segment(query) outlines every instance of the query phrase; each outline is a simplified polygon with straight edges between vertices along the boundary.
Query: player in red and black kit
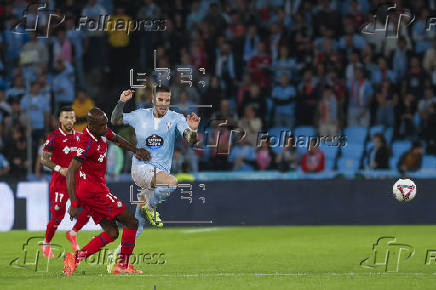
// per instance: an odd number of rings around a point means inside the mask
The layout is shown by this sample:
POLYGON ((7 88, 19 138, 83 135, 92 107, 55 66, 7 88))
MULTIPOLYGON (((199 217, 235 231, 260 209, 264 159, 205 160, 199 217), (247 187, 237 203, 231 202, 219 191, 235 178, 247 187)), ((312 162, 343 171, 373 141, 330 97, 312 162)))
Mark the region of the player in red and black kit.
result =
MULTIPOLYGON (((66 210, 66 204, 68 197, 65 175, 66 177, 67 168, 76 152, 77 144, 81 133, 73 129, 75 121, 75 115, 72 107, 62 107, 59 112, 58 119, 61 126, 50 134, 46 141, 43 151, 41 161, 43 165, 53 170, 50 185, 49 194, 51 218, 47 225, 44 242, 41 246, 44 257, 54 257, 51 250, 50 243, 59 225, 64 217, 66 210)), ((71 242, 73 250, 76 251, 80 248, 77 243, 77 232, 88 222, 89 217, 86 211, 82 211, 77 217, 77 221, 72 230, 66 232, 67 239, 71 242)))
POLYGON ((112 273, 116 274, 127 273, 142 273, 142 271, 136 270, 128 264, 130 256, 135 246, 136 233, 138 226, 138 221, 124 203, 111 193, 105 183, 107 141, 111 141, 126 150, 134 152, 139 160, 150 161, 150 153, 145 149, 136 147, 107 128, 108 120, 105 113, 97 108, 93 108, 88 113, 87 117, 88 127, 84 129, 83 133, 80 138, 76 153, 68 168, 66 177, 68 192, 71 203, 69 213, 72 219, 77 215, 77 206, 81 206, 88 211, 96 224, 100 224, 104 231, 95 237, 82 249, 74 253, 66 253, 64 264, 64 275, 72 275, 78 264, 87 257, 97 252, 107 244, 115 240, 119 236, 116 220, 124 225, 121 241, 122 246, 118 264, 114 268, 112 273))

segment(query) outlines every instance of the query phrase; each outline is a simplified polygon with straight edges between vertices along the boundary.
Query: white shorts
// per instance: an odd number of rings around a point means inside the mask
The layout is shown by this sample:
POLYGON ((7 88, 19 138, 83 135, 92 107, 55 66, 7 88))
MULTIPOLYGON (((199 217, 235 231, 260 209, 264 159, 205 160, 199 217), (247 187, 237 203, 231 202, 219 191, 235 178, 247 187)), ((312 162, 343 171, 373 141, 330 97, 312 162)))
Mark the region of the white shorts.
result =
POLYGON ((152 165, 148 164, 140 164, 142 165, 133 166, 131 170, 131 175, 133 180, 138 187, 142 188, 141 193, 137 195, 140 196, 144 196, 145 192, 145 190, 151 190, 151 182, 154 178, 154 173, 156 169, 156 173, 163 171, 158 168, 152 165))

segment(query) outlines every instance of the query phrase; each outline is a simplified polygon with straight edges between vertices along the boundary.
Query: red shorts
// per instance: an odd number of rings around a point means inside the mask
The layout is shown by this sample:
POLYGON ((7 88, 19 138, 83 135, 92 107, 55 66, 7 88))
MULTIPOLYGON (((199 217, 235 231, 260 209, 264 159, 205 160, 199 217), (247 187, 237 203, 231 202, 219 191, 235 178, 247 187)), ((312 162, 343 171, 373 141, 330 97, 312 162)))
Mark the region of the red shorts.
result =
POLYGON ((50 218, 60 223, 63 219, 65 215, 66 211, 66 203, 69 198, 66 186, 61 186, 54 184, 50 184, 49 196, 50 204, 51 202, 50 209, 50 210, 52 217, 50 218))
POLYGON ((79 206, 83 207, 84 209, 88 211, 90 215, 93 219, 95 224, 99 224, 104 219, 113 220, 117 216, 121 214, 126 208, 125 204, 119 199, 115 196, 110 193, 108 188, 99 192, 91 192, 87 190, 83 183, 77 190, 77 198, 79 206))

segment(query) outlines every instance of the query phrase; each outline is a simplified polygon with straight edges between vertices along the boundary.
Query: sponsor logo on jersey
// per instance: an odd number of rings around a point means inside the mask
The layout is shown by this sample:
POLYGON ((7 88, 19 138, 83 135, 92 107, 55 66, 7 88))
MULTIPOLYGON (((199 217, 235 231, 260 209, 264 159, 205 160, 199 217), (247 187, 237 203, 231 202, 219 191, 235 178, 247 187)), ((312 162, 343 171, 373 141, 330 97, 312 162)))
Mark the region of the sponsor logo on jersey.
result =
POLYGON ((76 156, 78 157, 82 155, 82 154, 85 150, 81 148, 77 148, 77 152, 76 156))
POLYGON ((150 149, 152 150, 161 148, 162 147, 164 143, 164 139, 158 135, 156 134, 154 134, 146 138, 146 146, 150 149))
POLYGON ((72 152, 77 151, 77 147, 70 147, 66 146, 63 150, 64 153, 67 154, 70 152, 72 152))

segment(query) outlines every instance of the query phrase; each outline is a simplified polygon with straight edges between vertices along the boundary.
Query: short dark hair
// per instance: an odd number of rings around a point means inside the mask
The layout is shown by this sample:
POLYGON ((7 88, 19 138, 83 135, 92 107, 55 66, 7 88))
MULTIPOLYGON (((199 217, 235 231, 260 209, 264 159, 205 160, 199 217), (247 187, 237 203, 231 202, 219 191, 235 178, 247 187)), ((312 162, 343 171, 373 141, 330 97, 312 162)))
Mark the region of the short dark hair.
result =
POLYGON ((57 117, 60 117, 61 113, 64 112, 69 112, 73 111, 73 108, 70 106, 63 106, 58 110, 57 117))
POLYGON ((159 91, 160 92, 170 93, 170 89, 166 86, 165 86, 161 85, 163 86, 158 86, 156 89, 156 95, 159 91))

